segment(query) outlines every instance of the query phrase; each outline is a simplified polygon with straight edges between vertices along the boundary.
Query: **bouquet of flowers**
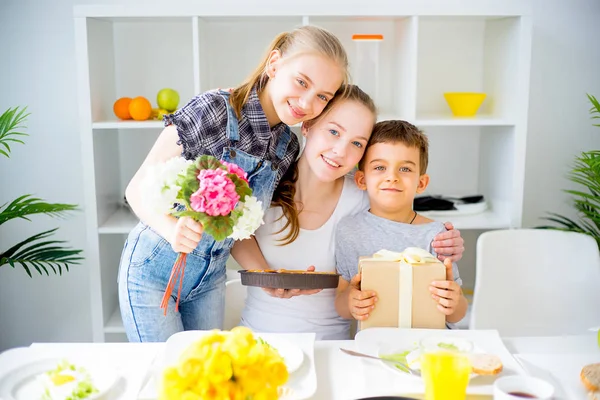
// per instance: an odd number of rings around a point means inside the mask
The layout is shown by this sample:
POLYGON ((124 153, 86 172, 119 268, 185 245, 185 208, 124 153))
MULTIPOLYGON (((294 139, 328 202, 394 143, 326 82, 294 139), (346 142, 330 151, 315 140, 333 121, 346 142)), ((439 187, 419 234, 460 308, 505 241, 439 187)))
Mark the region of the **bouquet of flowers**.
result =
MULTIPOLYGON (((165 162, 151 166, 142 186, 145 205, 154 211, 179 217, 188 216, 202 224, 204 233, 211 235, 217 242, 229 238, 240 240, 249 238, 263 222, 262 202, 252 196, 252 190, 249 186, 246 172, 235 164, 219 160, 212 156, 202 155, 194 161, 186 160, 182 157, 175 157, 165 162), (183 210, 176 208, 177 203, 184 206, 183 210)), ((180 253, 174 265, 161 305, 166 314, 169 298, 177 280, 179 280, 179 291, 176 307, 177 311, 183 279, 187 253, 180 253)))
POLYGON ((276 350, 264 341, 256 339, 250 329, 243 327, 236 327, 229 331, 214 330, 191 345, 184 351, 176 365, 164 369, 159 390, 159 400, 200 399, 248 400, 278 400, 282 384, 287 382, 289 375, 283 359, 276 350))

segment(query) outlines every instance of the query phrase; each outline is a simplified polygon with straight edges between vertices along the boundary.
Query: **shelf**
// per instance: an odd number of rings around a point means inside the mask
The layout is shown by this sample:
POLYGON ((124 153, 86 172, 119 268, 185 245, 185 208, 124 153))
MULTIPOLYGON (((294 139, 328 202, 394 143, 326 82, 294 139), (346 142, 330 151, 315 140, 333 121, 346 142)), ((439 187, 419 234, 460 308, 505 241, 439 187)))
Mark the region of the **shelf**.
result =
POLYGON ((504 229, 510 227, 509 219, 507 215, 501 215, 492 211, 486 211, 486 212, 474 215, 454 216, 447 215, 441 216, 434 214, 430 214, 426 212, 421 212, 421 214, 441 222, 446 222, 448 221, 452 223, 456 229, 479 229, 483 230, 492 229, 504 229))
POLYGON ((514 122, 508 119, 485 115, 467 118, 463 117, 454 117, 449 114, 442 114, 438 115, 429 115, 419 116, 415 119, 414 124, 419 127, 436 126, 511 126, 515 126, 514 122))
POLYGON ((422 115, 448 112, 448 105, 442 95, 447 92, 482 92, 488 95, 479 110, 480 115, 490 114, 501 117, 498 123, 492 118, 486 125, 507 125, 518 113, 518 81, 520 60, 517 51, 520 41, 521 21, 520 17, 494 18, 447 18, 425 17, 419 19, 418 34, 416 112, 417 119, 429 120, 429 118, 421 118, 422 115))
POLYGON ((120 308, 117 306, 106 323, 104 327, 104 333, 125 333, 125 331, 122 320, 121 315, 120 308))
POLYGON ((125 207, 121 207, 108 218, 103 224, 99 226, 98 231, 99 234, 128 234, 135 226, 139 221, 137 217, 130 210, 125 207))
POLYGON ((92 129, 149 129, 147 128, 157 129, 164 128, 164 122, 162 121, 151 120, 143 121, 135 121, 131 120, 123 121, 118 121, 101 121, 92 123, 92 129))
MULTIPOLYGON (((531 23, 529 1, 511 0, 492 6, 473 0, 465 2, 421 2, 413 0, 396 7, 384 2, 343 8, 320 4, 310 6, 270 1, 258 6, 239 1, 215 3, 205 7, 199 3, 176 7, 164 4, 151 6, 76 6, 74 14, 80 124, 86 195, 85 204, 92 230, 88 262, 93 276, 90 293, 94 341, 122 339, 124 329, 118 304, 118 267, 124 239, 140 220, 122 201, 126 188, 164 128, 163 121, 119 120, 113 113, 114 101, 121 97, 145 96, 155 108, 159 89, 170 87, 180 92, 180 108, 196 95, 207 90, 238 86, 260 60, 267 46, 277 34, 301 25, 316 25, 327 29, 338 37, 346 49, 350 66, 357 65, 360 46, 351 39, 354 33, 385 35, 379 46, 377 89, 372 91, 382 113, 378 120, 398 119, 407 120, 424 130, 430 139, 430 159, 428 172, 432 177, 428 193, 482 193, 487 199, 504 201, 479 214, 461 215, 430 213, 439 222, 450 221, 460 230, 488 230, 517 227, 521 225, 530 61, 531 23), (486 92, 488 96, 474 118, 453 118, 442 93, 454 91, 486 92), (229 49, 229 57, 223 57, 223 48, 229 49), (159 57, 167 48, 170 57, 159 57)), ((237 279, 236 266, 230 259, 228 266, 237 279)), ((300 123, 291 128, 298 136, 300 123)))
POLYGON ((506 205, 502 206, 498 203, 493 203, 488 210, 482 213, 467 215, 453 215, 447 212, 420 212, 422 215, 440 222, 451 222, 456 229, 479 229, 483 230, 492 229, 503 229, 511 227, 510 218, 508 212, 506 212, 506 205))
MULTIPOLYGON (((515 125, 514 121, 504 118, 487 115, 480 115, 473 117, 455 117, 448 113, 443 113, 439 114, 434 114, 418 115, 415 119, 407 121, 419 127, 425 127, 464 126, 476 127, 480 126, 506 126, 510 127, 515 125)), ((390 113, 383 113, 378 116, 378 121, 401 119, 407 119, 404 117, 390 113)))
MULTIPOLYGON (((515 126, 514 122, 507 119, 483 115, 471 118, 462 118, 441 114, 442 115, 421 116, 410 122, 419 127, 434 126, 515 126)), ((165 124, 161 121, 102 121, 92 123, 92 128, 96 130, 115 129, 163 129, 165 124)), ((378 121, 394 119, 405 119, 401 117, 388 114, 383 114, 378 117, 378 121)), ((291 126, 294 127, 301 127, 300 123, 291 126)))
MULTIPOLYGON (((457 229, 497 229, 510 227, 509 216, 504 212, 500 211, 493 205, 491 209, 479 214, 467 215, 456 215, 422 212, 421 214, 443 222, 448 221, 452 222, 457 229)), ((99 229, 99 234, 128 234, 135 226, 139 221, 132 212, 125 208, 121 208, 114 213, 109 218, 99 229)))

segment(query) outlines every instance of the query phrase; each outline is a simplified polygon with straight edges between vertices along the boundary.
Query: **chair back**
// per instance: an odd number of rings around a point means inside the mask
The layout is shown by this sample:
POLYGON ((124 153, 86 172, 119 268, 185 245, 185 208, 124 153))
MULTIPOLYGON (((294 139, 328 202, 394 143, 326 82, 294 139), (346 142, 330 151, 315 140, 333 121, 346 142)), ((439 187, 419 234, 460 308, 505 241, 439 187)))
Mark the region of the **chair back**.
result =
POLYGON ((600 257, 597 242, 590 236, 578 233, 555 230, 531 229, 515 229, 485 232, 478 237, 476 259, 476 279, 470 325, 470 329, 496 329, 504 336, 542 336, 572 334, 582 334, 590 328, 600 325, 600 257))
POLYGON ((247 292, 246 286, 241 285, 241 279, 238 278, 226 281, 225 302, 225 311, 223 329, 228 330, 232 329, 234 327, 239 325, 241 320, 241 316, 245 303, 247 292))

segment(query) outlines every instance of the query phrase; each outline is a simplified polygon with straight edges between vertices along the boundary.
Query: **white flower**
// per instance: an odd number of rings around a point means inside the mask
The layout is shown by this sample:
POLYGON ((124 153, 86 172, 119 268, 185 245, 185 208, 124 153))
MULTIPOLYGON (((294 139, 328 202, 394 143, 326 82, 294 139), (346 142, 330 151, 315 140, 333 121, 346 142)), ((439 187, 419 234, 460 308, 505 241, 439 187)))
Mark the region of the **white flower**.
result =
POLYGON ((165 214, 169 213, 173 206, 177 201, 177 195, 181 187, 176 184, 177 176, 184 173, 193 160, 186 160, 182 157, 174 157, 162 163, 152 165, 148 167, 147 173, 142 182, 142 197, 144 206, 148 209, 158 213, 165 214))
POLYGON ((233 228, 233 233, 228 237, 237 240, 249 239, 253 233, 257 230, 260 225, 264 224, 263 218, 264 212, 262 208, 262 202, 257 200, 256 197, 250 196, 246 196, 243 203, 239 203, 243 211, 242 215, 238 219, 233 228))

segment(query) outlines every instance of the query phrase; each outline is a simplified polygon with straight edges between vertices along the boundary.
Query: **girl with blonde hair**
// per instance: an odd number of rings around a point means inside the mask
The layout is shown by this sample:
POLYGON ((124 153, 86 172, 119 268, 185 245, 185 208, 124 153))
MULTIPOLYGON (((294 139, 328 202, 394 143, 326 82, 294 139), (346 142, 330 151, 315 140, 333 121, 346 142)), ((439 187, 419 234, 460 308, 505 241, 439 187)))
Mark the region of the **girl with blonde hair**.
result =
POLYGON ((346 81, 348 64, 346 53, 338 39, 326 30, 311 26, 305 26, 277 36, 270 46, 266 55, 248 79, 230 93, 225 91, 211 91, 200 94, 174 114, 165 116, 166 126, 126 189, 127 200, 141 221, 129 234, 122 253, 119 271, 119 300, 125 330, 130 341, 165 341, 170 335, 183 330, 220 328, 223 320, 224 302, 225 264, 233 244, 232 238, 217 243, 210 235, 202 235, 202 226, 188 217, 177 218, 157 214, 146 208, 142 200, 141 182, 150 166, 180 155, 192 160, 201 155, 211 155, 221 160, 236 164, 246 171, 253 194, 268 209, 274 191, 282 177, 298 156, 299 142, 288 126, 317 118, 346 81), (160 305, 173 265, 179 252, 187 253, 187 263, 180 298, 173 292, 166 317, 160 305), (179 302, 179 312, 174 311, 175 302, 179 302))

